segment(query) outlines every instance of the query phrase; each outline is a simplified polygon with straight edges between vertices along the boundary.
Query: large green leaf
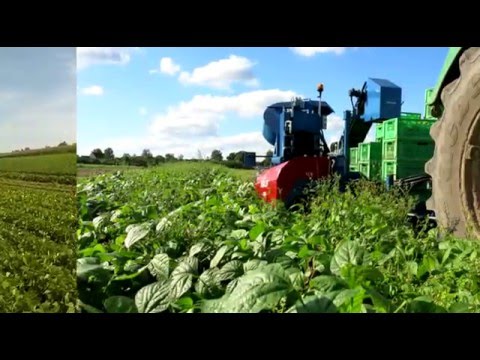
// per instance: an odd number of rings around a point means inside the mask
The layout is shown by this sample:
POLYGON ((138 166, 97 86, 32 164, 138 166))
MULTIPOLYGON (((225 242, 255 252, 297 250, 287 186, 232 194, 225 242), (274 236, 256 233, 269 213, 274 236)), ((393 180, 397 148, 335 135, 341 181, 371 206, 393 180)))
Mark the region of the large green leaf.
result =
POLYGON ((211 260, 210 264, 210 268, 217 267, 218 265, 221 261, 228 250, 230 248, 226 245, 225 245, 221 247, 220 248, 217 252, 212 260, 211 260))
POLYGON ((100 264, 98 259, 89 257, 90 258, 82 258, 77 260, 77 272, 76 270, 77 278, 81 281, 86 281, 93 282, 99 284, 104 284, 109 281, 109 280, 113 274, 110 270, 106 268, 106 264, 100 264))
POLYGON ((216 295, 222 295, 221 289, 221 285, 220 281, 218 277, 219 269, 217 268, 210 268, 205 271, 200 275, 198 280, 195 285, 195 289, 198 294, 204 297, 209 298, 213 297, 216 295))
POLYGON ((337 309, 332 300, 324 296, 318 295, 313 295, 306 298, 301 301, 297 302, 295 309, 297 313, 338 313, 337 309))
POLYGON ((178 264, 178 265, 172 272, 170 279, 170 296, 174 299, 178 299, 188 291, 189 291, 192 285, 193 281, 193 276, 197 274, 198 270, 198 259, 194 257, 188 257, 178 264))
POLYGON ((433 299, 427 296, 420 296, 411 301, 408 305, 407 312, 420 313, 446 313, 447 311, 446 309, 434 303, 433 299))
POLYGON ((170 296, 169 298, 170 288, 168 284, 156 282, 148 285, 140 289, 137 293, 135 297, 135 304, 137 308, 139 313, 157 313, 165 311, 168 307, 170 303, 170 296))
POLYGON ((148 268, 151 274, 156 277, 157 281, 166 281, 169 276, 169 269, 170 259, 167 254, 158 254, 149 262, 148 268))
POLYGON ((325 292, 336 290, 340 290, 346 287, 348 285, 340 277, 328 275, 320 275, 310 280, 309 284, 310 288, 319 290, 325 292))
POLYGON ((340 275, 343 267, 348 264, 359 265, 363 257, 363 251, 357 242, 351 241, 345 241, 340 244, 335 251, 334 255, 331 261, 330 268, 331 272, 336 275, 340 275))
POLYGON ((277 306, 281 299, 288 295, 293 289, 289 276, 281 266, 277 264, 270 264, 257 270, 251 271, 239 278, 237 283, 232 292, 217 300, 205 301, 202 305, 202 312, 245 313, 257 313, 263 310, 272 310, 277 306))
POLYGON ((255 270, 267 264, 267 261, 258 259, 252 259, 243 264, 244 271, 245 273, 250 271, 255 270))
POLYGON ((150 232, 150 224, 146 223, 142 223, 144 224, 137 224, 132 226, 128 228, 127 236, 124 242, 124 244, 127 249, 129 248, 139 241, 145 238, 150 232))
POLYGON ((135 305, 135 301, 133 299, 123 296, 114 296, 107 298, 104 302, 104 306, 107 313, 136 313, 137 309, 135 305))
POLYGON ((242 262, 238 260, 234 260, 227 263, 218 271, 217 276, 218 280, 221 281, 231 280, 238 277, 242 275, 244 271, 242 262))

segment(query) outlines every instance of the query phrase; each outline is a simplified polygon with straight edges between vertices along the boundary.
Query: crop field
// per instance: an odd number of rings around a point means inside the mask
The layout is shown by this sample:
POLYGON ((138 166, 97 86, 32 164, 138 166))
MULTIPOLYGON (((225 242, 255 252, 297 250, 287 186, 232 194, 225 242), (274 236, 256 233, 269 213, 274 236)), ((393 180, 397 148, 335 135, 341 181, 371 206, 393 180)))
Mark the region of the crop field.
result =
POLYGON ((387 192, 382 186, 361 182, 356 183, 344 192, 340 192, 337 181, 320 182, 312 190, 308 208, 290 211, 263 203, 255 194, 251 179, 253 173, 243 173, 210 166, 165 166, 151 169, 104 174, 93 178, 84 178, 77 186, 77 203, 79 214, 77 280, 81 309, 85 312, 134 312, 149 313, 172 312, 270 312, 277 313, 300 312, 389 312, 478 312, 480 308, 479 278, 480 274, 480 247, 477 243, 446 237, 439 242, 436 229, 415 231, 405 220, 414 200, 399 190, 387 192))
POLYGON ((75 233, 77 222, 77 212, 75 204, 76 192, 75 185, 75 154, 67 153, 58 154, 5 157, 0 157, 0 234, 0 312, 74 312, 77 299, 75 276, 75 233))

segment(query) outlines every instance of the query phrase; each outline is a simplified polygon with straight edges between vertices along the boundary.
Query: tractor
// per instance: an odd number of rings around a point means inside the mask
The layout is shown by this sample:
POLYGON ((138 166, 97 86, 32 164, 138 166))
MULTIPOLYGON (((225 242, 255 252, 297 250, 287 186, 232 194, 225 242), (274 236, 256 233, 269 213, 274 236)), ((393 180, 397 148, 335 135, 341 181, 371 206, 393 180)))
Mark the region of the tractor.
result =
MULTIPOLYGON (((260 197, 269 202, 282 201, 288 206, 294 203, 309 182, 339 174, 344 182, 357 179, 362 175, 353 165, 352 151, 360 146, 368 151, 374 151, 363 142, 374 123, 378 130, 384 125, 398 126, 410 118, 410 124, 418 124, 418 129, 411 126, 409 136, 415 137, 428 126, 426 137, 422 141, 410 142, 405 151, 414 155, 421 152, 419 147, 431 142, 431 154, 423 160, 410 161, 420 165, 409 173, 398 169, 389 172, 387 167, 391 162, 382 165, 381 178, 387 185, 404 184, 423 187, 430 190, 424 206, 426 212, 442 229, 446 229, 458 237, 480 239, 480 48, 450 47, 436 86, 426 92, 425 118, 420 118, 421 114, 402 113, 402 89, 389 80, 372 78, 367 80, 360 89, 351 89, 348 93, 352 101, 352 109, 344 112, 344 130, 340 140, 329 145, 325 141, 324 131, 327 127, 327 116, 335 111, 322 98, 324 88, 321 83, 318 87, 318 100, 296 98, 289 102, 282 102, 271 105, 264 112, 263 136, 274 148, 271 167, 260 173, 256 179, 255 188, 260 197)), ((255 164, 256 153, 246 153, 245 163, 255 164)), ((400 139, 394 139, 380 146, 391 144, 400 139)))

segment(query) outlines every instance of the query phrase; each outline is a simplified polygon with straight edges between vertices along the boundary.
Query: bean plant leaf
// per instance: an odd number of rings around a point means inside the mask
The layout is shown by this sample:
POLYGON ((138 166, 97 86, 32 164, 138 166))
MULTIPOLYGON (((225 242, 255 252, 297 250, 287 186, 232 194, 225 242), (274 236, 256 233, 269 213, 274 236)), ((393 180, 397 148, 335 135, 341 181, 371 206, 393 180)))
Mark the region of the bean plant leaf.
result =
POLYGON ((137 309, 134 300, 128 297, 124 296, 113 296, 108 298, 104 302, 104 306, 107 313, 136 313, 137 309))
POLYGON ((345 241, 338 246, 331 261, 330 268, 331 272, 336 275, 340 275, 343 267, 348 264, 359 265, 363 257, 363 252, 361 248, 357 242, 351 241, 345 241))
POLYGON ((318 295, 314 295, 306 298, 301 301, 297 302, 295 309, 297 313, 337 313, 338 311, 332 300, 324 296, 318 295))
POLYGON ((188 291, 192 288, 193 278, 197 273, 198 269, 198 259, 194 257, 188 257, 178 264, 178 265, 172 272, 169 285, 171 298, 178 299, 188 291))
POLYGON ((135 304, 137 308, 139 313, 157 313, 165 311, 168 307, 170 303, 169 292, 170 294, 170 289, 169 284, 155 282, 144 287, 140 289, 137 293, 135 297, 135 304))
POLYGON ((229 248, 226 244, 219 249, 212 260, 211 259, 210 266, 211 268, 215 267, 219 266, 218 265, 221 261, 228 250, 229 248))
POLYGON ((244 271, 243 268, 243 264, 241 261, 237 260, 233 260, 225 264, 219 271, 217 275, 217 278, 221 281, 231 280, 238 277, 242 275, 244 271))
POLYGON ((205 301, 202 306, 202 312, 208 312, 245 313, 257 313, 263 310, 271 310, 277 306, 281 299, 288 295, 293 289, 289 276, 281 266, 277 264, 270 264, 260 269, 251 271, 239 278, 237 284, 231 293, 225 295, 218 300, 205 301))
POLYGON ((127 236, 124 242, 125 246, 127 249, 129 248, 139 241, 145 238, 150 232, 150 226, 147 222, 142 224, 138 224, 133 226, 128 229, 127 236))
POLYGON ((170 257, 166 254, 157 254, 150 262, 148 265, 148 268, 151 274, 156 277, 157 281, 165 281, 168 279, 169 275, 170 257))

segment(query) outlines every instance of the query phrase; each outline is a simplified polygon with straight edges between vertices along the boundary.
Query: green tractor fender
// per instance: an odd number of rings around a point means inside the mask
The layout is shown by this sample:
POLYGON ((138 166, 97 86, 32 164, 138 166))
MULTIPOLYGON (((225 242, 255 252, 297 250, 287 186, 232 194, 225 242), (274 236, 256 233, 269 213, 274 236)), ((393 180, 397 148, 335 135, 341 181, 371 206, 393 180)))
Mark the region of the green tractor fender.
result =
POLYGON ((440 96, 442 91, 444 87, 456 79, 460 76, 460 71, 459 62, 460 58, 463 53, 469 47, 451 47, 448 52, 443 66, 436 85, 433 90, 427 103, 427 105, 431 107, 431 112, 434 117, 440 117, 443 112, 443 108, 440 96))

